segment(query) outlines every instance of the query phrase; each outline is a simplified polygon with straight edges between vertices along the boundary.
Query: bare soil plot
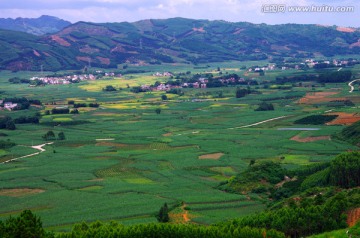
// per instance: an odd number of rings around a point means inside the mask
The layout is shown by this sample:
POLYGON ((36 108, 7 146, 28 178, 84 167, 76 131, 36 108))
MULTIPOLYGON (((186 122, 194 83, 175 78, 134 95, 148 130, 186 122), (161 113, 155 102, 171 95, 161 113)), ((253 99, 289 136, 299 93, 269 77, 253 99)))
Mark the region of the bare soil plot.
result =
POLYGON ((303 98, 299 99, 298 103, 303 104, 313 104, 317 103, 326 102, 337 100, 346 100, 346 98, 337 98, 329 97, 337 94, 340 92, 308 92, 303 98))
POLYGON ((0 196, 17 197, 21 197, 29 195, 37 194, 40 193, 45 192, 45 190, 39 189, 22 188, 18 188, 16 189, 1 189, 0 192, 0 196))
POLYGON ((199 156, 199 159, 206 159, 217 160, 221 158, 224 154, 222 153, 213 153, 211 154, 207 154, 199 156))
POLYGON ((360 121, 360 114, 358 113, 350 113, 338 112, 334 112, 327 115, 338 115, 338 117, 332 121, 325 124, 328 125, 350 125, 358 121, 360 121))
POLYGON ((164 137, 168 137, 173 135, 174 134, 170 132, 168 133, 163 134, 164 137))
POLYGON ((322 140, 331 140, 331 137, 329 136, 324 136, 312 137, 308 137, 300 138, 298 135, 293 137, 289 140, 291 140, 304 143, 317 141, 322 140))
POLYGON ((357 222, 358 221, 360 220, 360 208, 355 208, 357 209, 354 209, 349 212, 348 211, 347 223, 349 226, 350 227, 354 226, 357 222))

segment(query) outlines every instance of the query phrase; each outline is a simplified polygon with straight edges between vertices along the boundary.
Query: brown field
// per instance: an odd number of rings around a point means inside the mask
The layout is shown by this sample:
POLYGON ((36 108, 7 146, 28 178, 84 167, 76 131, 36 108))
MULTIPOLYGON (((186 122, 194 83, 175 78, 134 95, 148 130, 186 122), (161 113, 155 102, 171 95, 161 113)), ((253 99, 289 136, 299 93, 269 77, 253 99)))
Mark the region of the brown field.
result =
POLYGON ((356 29, 347 27, 337 27, 337 31, 344 32, 350 32, 351 33, 356 31, 356 29))
POLYGON ((129 145, 118 143, 104 141, 100 141, 102 142, 98 142, 94 145, 99 146, 106 146, 115 147, 119 148, 128 146, 129 145))
POLYGON ((222 153, 214 153, 212 154, 207 154, 199 156, 199 159, 208 159, 217 160, 221 158, 221 156, 225 155, 222 153))
POLYGON ((304 143, 308 142, 312 142, 322 140, 329 140, 331 139, 330 136, 326 136, 310 137, 300 138, 299 136, 295 136, 290 139, 291 140, 304 143))
POLYGON ((338 117, 332 121, 325 124, 330 125, 350 125, 358 121, 360 121, 360 114, 358 113, 351 113, 337 112, 333 112, 335 113, 330 113, 326 115, 338 115, 338 117))
POLYGON ((299 99, 298 103, 303 104, 312 104, 316 103, 327 102, 335 100, 346 100, 346 98, 335 98, 329 97, 338 94, 338 92, 309 92, 303 98, 299 99))
POLYGON ((347 223, 349 226, 350 227, 354 226, 356 223, 356 222, 360 220, 360 208, 355 208, 357 209, 354 209, 349 212, 348 211, 347 223))
POLYGON ((166 133, 161 136, 168 137, 174 135, 170 132, 168 133, 166 133))
POLYGON ((1 189, 0 192, 0 196, 17 197, 21 197, 29 195, 31 195, 39 193, 45 192, 45 190, 39 189, 21 188, 17 188, 19 189, 1 189))

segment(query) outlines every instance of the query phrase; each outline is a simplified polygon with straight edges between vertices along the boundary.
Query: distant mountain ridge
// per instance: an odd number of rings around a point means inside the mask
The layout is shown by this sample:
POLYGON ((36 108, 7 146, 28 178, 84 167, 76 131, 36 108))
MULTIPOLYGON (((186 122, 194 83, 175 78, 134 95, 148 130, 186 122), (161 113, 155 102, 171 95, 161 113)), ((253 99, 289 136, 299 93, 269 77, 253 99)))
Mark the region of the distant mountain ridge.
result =
POLYGON ((244 22, 237 23, 222 21, 199 20, 180 18, 172 18, 161 20, 144 20, 132 23, 125 22, 119 23, 97 23, 79 22, 72 24, 53 34, 42 36, 36 36, 18 32, 10 32, 0 31, 0 50, 4 50, 0 56, 0 69, 21 70, 39 70, 41 65, 47 70, 72 69, 79 69, 89 64, 98 67, 115 67, 122 63, 147 64, 174 63, 178 62, 187 63, 202 63, 232 60, 256 60, 273 59, 287 57, 304 58, 322 55, 330 57, 335 55, 360 53, 360 29, 312 25, 290 24, 277 25, 255 24, 244 22))
POLYGON ((59 31, 68 26, 72 23, 52 16, 43 15, 38 18, 18 18, 14 19, 10 18, 0 18, 0 29, 12 30, 17 31, 25 32, 31 34, 38 35, 42 35, 59 31))

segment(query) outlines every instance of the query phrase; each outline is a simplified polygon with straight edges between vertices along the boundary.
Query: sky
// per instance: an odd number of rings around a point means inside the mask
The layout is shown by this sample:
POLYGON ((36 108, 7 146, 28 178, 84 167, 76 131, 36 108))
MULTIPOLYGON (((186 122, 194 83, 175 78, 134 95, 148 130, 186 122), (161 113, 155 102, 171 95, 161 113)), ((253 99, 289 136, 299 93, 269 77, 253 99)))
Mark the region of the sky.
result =
POLYGON ((51 15, 74 23, 78 21, 84 21, 100 23, 107 22, 133 22, 146 19, 161 19, 177 17, 196 19, 221 20, 232 22, 244 22, 274 24, 296 23, 307 24, 335 25, 347 27, 360 27, 360 0, 0 0, 0 18, 15 18, 19 17, 28 18, 36 18, 42 15, 51 15), (300 11, 294 12, 294 6, 302 7, 300 11))

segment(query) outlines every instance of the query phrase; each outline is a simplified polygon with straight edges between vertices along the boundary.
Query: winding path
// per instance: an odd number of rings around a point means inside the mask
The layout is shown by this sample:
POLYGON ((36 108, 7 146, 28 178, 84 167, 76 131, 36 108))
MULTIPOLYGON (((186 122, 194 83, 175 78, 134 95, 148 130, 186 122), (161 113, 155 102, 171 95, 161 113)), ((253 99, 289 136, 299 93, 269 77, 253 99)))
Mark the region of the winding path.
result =
POLYGON ((238 127, 232 128, 227 128, 230 129, 238 129, 243 128, 250 127, 265 123, 267 122, 276 120, 281 119, 289 116, 281 116, 279 117, 273 118, 259 122, 248 125, 246 125, 238 127))
POLYGON ((20 159, 34 156, 46 151, 43 147, 46 145, 49 145, 54 143, 52 142, 48 142, 50 143, 40 144, 42 145, 31 146, 31 148, 38 150, 40 151, 38 152, 27 155, 16 158, 11 159, 0 163, 0 164, 4 164, 10 162, 15 161, 20 159))
POLYGON ((357 80, 354 80, 348 83, 348 85, 350 88, 349 94, 350 93, 352 93, 354 89, 354 86, 352 84, 357 81, 360 81, 360 79, 355 79, 357 80))

